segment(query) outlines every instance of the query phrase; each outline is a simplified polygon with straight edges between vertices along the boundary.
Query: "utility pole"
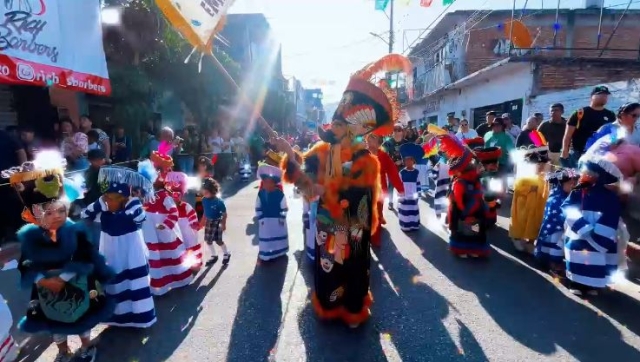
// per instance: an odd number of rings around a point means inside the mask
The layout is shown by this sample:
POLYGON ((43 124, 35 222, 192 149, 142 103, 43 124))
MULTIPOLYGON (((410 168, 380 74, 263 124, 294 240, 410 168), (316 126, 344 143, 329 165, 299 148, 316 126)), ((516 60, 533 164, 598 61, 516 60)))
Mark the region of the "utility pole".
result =
POLYGON ((389 49, 389 54, 392 54, 393 52, 395 36, 394 35, 394 0, 390 0, 389 7, 390 5, 389 26, 389 39, 388 43, 389 49))

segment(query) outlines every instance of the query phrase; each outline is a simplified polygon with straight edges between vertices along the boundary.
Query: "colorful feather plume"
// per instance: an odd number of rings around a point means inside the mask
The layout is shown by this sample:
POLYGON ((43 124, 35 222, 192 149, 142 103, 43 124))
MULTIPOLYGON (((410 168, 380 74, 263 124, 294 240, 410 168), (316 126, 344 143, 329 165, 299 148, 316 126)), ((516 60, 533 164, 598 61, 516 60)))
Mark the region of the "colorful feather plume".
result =
POLYGON ((158 152, 159 154, 164 156, 169 154, 169 153, 173 147, 172 144, 166 141, 161 141, 158 147, 158 152))
POLYGON ((152 162, 149 160, 143 160, 145 161, 140 161, 138 164, 138 173, 144 177, 146 179, 152 183, 155 182, 158 176, 158 173, 152 162))
POLYGON ((449 132, 435 125, 431 124, 429 124, 427 128, 427 131, 430 133, 438 136, 443 135, 448 135, 449 133, 449 132))
POLYGON ((529 137, 530 139, 533 143, 535 147, 542 147, 547 145, 547 142, 544 136, 537 130, 534 130, 529 133, 529 137))
POLYGON ((455 137, 448 134, 445 134, 438 137, 439 143, 439 150, 443 152, 449 159, 463 156, 466 150, 468 152, 468 147, 455 137))
POLYGON ((366 105, 361 105, 350 108, 347 112, 346 110, 344 116, 347 122, 352 125, 362 127, 366 132, 362 133, 366 133, 372 130, 376 125, 376 113, 374 109, 370 106, 366 105))
POLYGON ((424 158, 428 158, 437 154, 438 152, 438 146, 437 139, 434 137, 429 140, 423 144, 423 149, 425 154, 424 158))

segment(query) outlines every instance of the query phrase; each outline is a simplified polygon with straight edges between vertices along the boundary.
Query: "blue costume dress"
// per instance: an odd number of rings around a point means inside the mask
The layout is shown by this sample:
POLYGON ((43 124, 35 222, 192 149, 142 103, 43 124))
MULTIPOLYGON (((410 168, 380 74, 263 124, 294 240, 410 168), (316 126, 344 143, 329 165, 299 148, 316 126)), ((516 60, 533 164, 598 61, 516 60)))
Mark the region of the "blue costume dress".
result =
POLYGON ((288 210, 285 196, 282 190, 277 188, 270 192, 263 189, 258 192, 256 203, 256 214, 259 224, 258 230, 259 238, 259 258, 262 260, 271 260, 286 255, 289 249, 288 232, 286 220, 286 215, 288 210))
POLYGON ((610 282, 610 277, 617 267, 607 261, 611 259, 616 260, 617 250, 617 229, 621 214, 621 204, 618 196, 615 191, 607 189, 604 184, 598 183, 572 191, 562 205, 563 210, 567 225, 564 255, 566 262, 566 274, 568 279, 573 282, 590 288, 605 288, 610 282))
POLYGON ((418 230, 420 227, 420 219, 418 190, 420 189, 419 170, 415 168, 410 170, 405 168, 400 171, 400 177, 403 183, 405 192, 399 200, 398 203, 398 216, 401 230, 406 231, 418 230))
POLYGON ((543 220, 539 232, 534 253, 536 259, 544 263, 562 263, 564 260, 564 237, 565 229, 564 225, 565 221, 561 206, 569 194, 563 190, 563 185, 560 183, 553 185, 546 202, 543 220))
POLYGON ((39 303, 31 303, 26 315, 17 326, 26 333, 34 333, 45 332, 64 335, 77 335, 85 333, 100 323, 108 321, 113 313, 115 305, 113 299, 100 294, 100 285, 104 285, 115 277, 113 270, 106 265, 104 257, 100 254, 97 247, 89 239, 88 234, 81 225, 68 220, 56 232, 56 241, 53 241, 46 230, 34 224, 28 224, 22 227, 18 233, 22 253, 19 266, 21 277, 21 286, 32 291, 31 300, 39 303), (55 294, 35 284, 41 279, 57 275, 66 281, 63 291, 55 294))
POLYGON ((107 206, 101 198, 82 211, 82 217, 92 220, 98 217, 101 225, 100 251, 117 274, 111 284, 106 287, 106 292, 115 300, 117 304, 113 317, 108 324, 116 326, 143 328, 149 327, 156 322, 156 314, 150 286, 150 282, 148 256, 149 252, 145 243, 141 229, 145 218, 145 213, 140 200, 132 197, 126 204, 124 209, 114 212, 109 212, 107 206))

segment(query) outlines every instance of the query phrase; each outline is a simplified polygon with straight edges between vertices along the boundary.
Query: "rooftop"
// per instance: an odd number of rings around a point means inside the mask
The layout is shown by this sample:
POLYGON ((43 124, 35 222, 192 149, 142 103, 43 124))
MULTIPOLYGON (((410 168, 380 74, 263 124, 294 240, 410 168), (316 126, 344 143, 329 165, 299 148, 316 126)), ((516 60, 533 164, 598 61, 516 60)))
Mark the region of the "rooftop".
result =
MULTIPOLYGON (((421 50, 421 49, 430 45, 442 38, 452 30, 472 17, 477 19, 479 13, 489 13, 492 18, 500 17, 501 18, 510 18, 512 14, 512 9, 506 9, 502 10, 459 10, 447 13, 438 23, 433 26, 429 32, 412 47, 408 54, 410 56, 421 50)), ((600 8, 581 8, 579 9, 559 9, 558 12, 560 18, 567 15, 580 16, 584 17, 585 15, 600 16, 600 8)), ((556 15, 556 9, 532 9, 524 13, 524 18, 535 16, 537 17, 552 16, 556 15)), ((610 9, 605 8, 603 11, 603 18, 609 16, 619 16, 624 13, 624 9, 610 9)), ((626 13, 626 16, 633 15, 640 15, 640 9, 629 9, 626 13)), ((520 17, 521 10, 516 10, 516 16, 520 17)), ((481 15, 479 15, 481 21, 486 18, 481 15)))

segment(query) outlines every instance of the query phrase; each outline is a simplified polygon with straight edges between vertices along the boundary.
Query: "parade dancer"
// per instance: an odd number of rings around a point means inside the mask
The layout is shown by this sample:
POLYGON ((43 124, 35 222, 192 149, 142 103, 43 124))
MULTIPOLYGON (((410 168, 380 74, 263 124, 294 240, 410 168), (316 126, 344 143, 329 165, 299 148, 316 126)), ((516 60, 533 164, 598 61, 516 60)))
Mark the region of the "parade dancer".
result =
POLYGON ((488 209, 484 200, 483 187, 480 181, 480 175, 471 150, 456 138, 449 135, 439 136, 440 148, 447 158, 450 172, 453 182, 449 198, 450 202, 448 214, 448 221, 450 233, 449 244, 450 251, 461 258, 474 257, 485 257, 489 255, 490 249, 486 236, 487 214, 488 209))
POLYGON ((545 180, 545 175, 549 168, 548 147, 544 138, 536 129, 528 134, 533 144, 527 148, 521 148, 514 153, 523 155, 523 160, 516 160, 516 175, 514 185, 514 194, 511 207, 511 214, 509 230, 509 234, 517 251, 524 251, 533 254, 535 248, 534 243, 538 235, 543 218, 549 190, 545 180))
MULTIPOLYGON (((152 291, 152 295, 163 295, 173 289, 188 285, 193 280, 192 271, 187 259, 187 249, 182 238, 182 234, 178 225, 179 213, 171 194, 167 191, 165 183, 168 171, 162 175, 162 168, 158 178, 162 177, 162 181, 156 180, 154 187, 158 190, 153 201, 145 201, 146 218, 142 228, 145 241, 149 250, 149 260, 152 291)), ((164 165, 174 164, 167 155, 162 161, 164 165)), ((159 163, 154 162, 157 168, 159 163)))
POLYGON ((158 151, 153 151, 150 156, 150 159, 158 171, 158 176, 154 185, 157 190, 163 189, 167 173, 171 171, 174 165, 173 159, 169 154, 172 148, 170 144, 166 142, 162 142, 159 147, 158 151))
POLYGON ((105 257, 108 264, 116 273, 116 277, 106 288, 106 293, 116 301, 116 308, 113 316, 107 324, 120 327, 148 328, 156 323, 156 313, 151 291, 151 282, 149 274, 148 252, 141 229, 146 216, 138 195, 148 200, 153 199, 154 192, 153 186, 157 173, 150 161, 139 162, 139 173, 127 168, 115 166, 105 166, 100 169, 98 180, 103 195, 81 212, 82 218, 90 220, 100 220, 101 229, 100 242, 100 251, 105 257))
POLYGON ((279 168, 270 165, 262 164, 257 168, 257 173, 261 180, 262 184, 261 190, 258 193, 255 210, 258 221, 259 250, 258 259, 265 261, 271 260, 286 255, 289 249, 288 232, 286 217, 288 209, 285 194, 277 186, 281 181, 282 172, 279 168))
POLYGON ((360 137, 373 132, 379 135, 391 134, 392 126, 401 114, 393 91, 382 82, 379 87, 370 82, 376 73, 387 71, 390 63, 401 62, 402 68, 411 69, 410 61, 402 56, 393 54, 387 56, 355 74, 351 79, 335 113, 329 131, 319 130, 322 140, 304 155, 304 166, 295 161, 297 156, 285 139, 277 138, 270 141, 282 152, 287 153, 283 162, 285 181, 295 184, 307 198, 320 197, 317 218, 318 237, 316 247, 314 290, 311 297, 314 310, 321 318, 342 320, 354 328, 367 320, 370 315, 369 307, 372 301, 369 289, 370 247, 371 235, 379 227, 377 206, 380 196, 379 163, 360 140, 360 137))
POLYGON ((418 192, 420 188, 419 175, 419 170, 415 168, 416 160, 422 160, 424 153, 422 147, 416 144, 407 143, 400 146, 400 151, 405 167, 400 171, 400 175, 405 193, 399 195, 398 217, 401 230, 406 231, 412 231, 420 229, 419 197, 418 192))
POLYGON ((92 243, 83 223, 75 223, 67 218, 70 199, 66 197, 63 185, 63 157, 55 151, 42 151, 35 160, 3 172, 3 177, 9 178, 11 184, 19 193, 25 207, 22 216, 27 223, 17 233, 21 246, 19 266, 21 287, 31 290, 31 300, 26 314, 17 325, 19 329, 28 334, 51 333, 58 348, 57 362, 69 361, 72 355, 67 342, 69 335, 78 335, 83 344, 76 360, 82 362, 94 362, 97 348, 91 344, 91 330, 98 324, 108 321, 113 313, 115 305, 113 299, 101 293, 101 284, 106 285, 115 275, 112 269, 107 266, 96 245, 92 243))
POLYGON ((572 293, 579 295, 598 295, 598 289, 604 288, 610 283, 614 265, 609 262, 609 255, 617 257, 617 233, 622 207, 617 193, 608 186, 617 184, 623 176, 619 169, 611 162, 596 155, 584 155, 581 159, 581 175, 576 186, 563 203, 562 207, 568 228, 566 232, 567 237, 564 247, 564 253, 566 264, 566 276, 569 280, 572 293))
POLYGON ((433 202, 434 202, 434 211, 437 218, 440 219, 447 214, 447 210, 449 203, 448 197, 450 189, 451 181, 449 170, 449 167, 444 157, 436 156, 430 162, 436 161, 432 168, 432 176, 434 179, 435 186, 433 202))
POLYGON ((184 172, 172 172, 167 173, 166 180, 166 186, 167 190, 171 195, 175 203, 178 210, 178 224, 187 252, 187 256, 185 260, 186 264, 190 266, 192 272, 196 273, 201 269, 202 263, 202 249, 198 237, 198 232, 200 228, 196 210, 188 203, 183 199, 188 191, 188 176, 184 172))
POLYGON ((497 222, 497 211, 501 206, 500 198, 504 195, 505 184, 498 174, 499 160, 502 154, 501 148, 493 146, 494 147, 477 147, 473 149, 476 159, 481 163, 481 182, 484 188, 484 199, 488 207, 487 220, 487 227, 493 227, 497 222))
POLYGON ((565 220, 561 206, 571 191, 575 186, 579 175, 574 169, 562 168, 561 169, 547 173, 546 178, 550 188, 550 192, 546 204, 544 211, 544 215, 536 242, 534 255, 541 264, 549 268, 551 274, 560 277, 564 272, 564 252, 565 220))
POLYGON ((386 221, 383 214, 383 207, 384 199, 389 191, 388 183, 392 183, 393 189, 397 190, 398 194, 404 194, 404 186, 397 171, 397 167, 391 158, 381 147, 382 141, 382 137, 372 133, 367 136, 367 149, 375 156, 376 156, 380 165, 380 178, 379 182, 381 187, 383 197, 378 200, 378 219, 379 225, 376 229, 376 232, 372 234, 371 241, 371 245, 375 247, 380 246, 381 240, 381 225, 385 225, 386 221))

